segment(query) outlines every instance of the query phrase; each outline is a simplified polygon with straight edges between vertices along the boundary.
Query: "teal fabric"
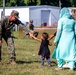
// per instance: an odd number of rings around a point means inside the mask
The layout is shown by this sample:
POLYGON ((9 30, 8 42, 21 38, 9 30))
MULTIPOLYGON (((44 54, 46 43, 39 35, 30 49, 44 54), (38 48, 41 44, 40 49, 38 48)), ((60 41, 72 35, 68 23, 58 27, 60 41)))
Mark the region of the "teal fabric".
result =
POLYGON ((65 17, 71 18, 71 16, 69 10, 66 9, 68 8, 63 8, 60 12, 60 18, 65 17))
POLYGON ((71 62, 76 61, 76 39, 75 41, 76 37, 75 39, 76 33, 76 27, 74 19, 72 19, 69 11, 67 8, 63 8, 62 10, 61 8, 60 17, 60 18, 58 22, 57 32, 54 42, 55 43, 57 44, 55 50, 54 48, 54 52, 52 56, 52 57, 58 59, 56 60, 61 60, 67 62, 71 62))

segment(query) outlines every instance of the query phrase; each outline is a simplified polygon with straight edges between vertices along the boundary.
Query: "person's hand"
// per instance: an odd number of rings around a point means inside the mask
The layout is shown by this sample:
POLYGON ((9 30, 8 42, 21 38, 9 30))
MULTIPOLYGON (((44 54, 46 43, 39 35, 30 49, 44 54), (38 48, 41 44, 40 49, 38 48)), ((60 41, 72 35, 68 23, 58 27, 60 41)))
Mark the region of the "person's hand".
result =
POLYGON ((52 46, 52 44, 53 43, 49 42, 49 45, 52 46))
POLYGON ((56 43, 54 43, 54 46, 56 46, 56 43))
POLYGON ((31 33, 29 33, 31 39, 33 36, 33 34, 31 33))

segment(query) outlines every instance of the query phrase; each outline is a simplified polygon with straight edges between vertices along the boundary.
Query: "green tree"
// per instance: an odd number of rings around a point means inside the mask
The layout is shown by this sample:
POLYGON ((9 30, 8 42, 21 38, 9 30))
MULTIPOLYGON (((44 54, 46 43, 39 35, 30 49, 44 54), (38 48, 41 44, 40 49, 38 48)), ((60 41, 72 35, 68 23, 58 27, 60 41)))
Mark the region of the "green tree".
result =
MULTIPOLYGON (((40 5, 46 5, 55 6, 59 6, 59 0, 5 0, 5 3, 6 7, 15 6, 27 6, 40 5)), ((60 0, 62 4, 62 7, 72 7, 70 6, 75 7, 76 5, 76 0, 60 0)), ((3 0, 0 0, 0 7, 4 6, 3 5, 3 0)))
POLYGON ((26 4, 25 5, 25 0, 17 0, 16 2, 17 6, 25 6, 26 4))
POLYGON ((40 5, 40 0, 37 0, 37 5, 40 5))
POLYGON ((3 1, 1 0, 0 1, 0 7, 4 6, 3 5, 3 1))
POLYGON ((6 7, 15 6, 16 6, 16 0, 5 0, 5 3, 6 7))
POLYGON ((71 3, 70 0, 60 0, 62 5, 61 4, 62 9, 64 7, 71 7, 71 3))
POLYGON ((27 0, 27 4, 28 6, 37 5, 37 0, 27 0))
POLYGON ((72 7, 76 7, 76 0, 70 0, 71 4, 72 7))

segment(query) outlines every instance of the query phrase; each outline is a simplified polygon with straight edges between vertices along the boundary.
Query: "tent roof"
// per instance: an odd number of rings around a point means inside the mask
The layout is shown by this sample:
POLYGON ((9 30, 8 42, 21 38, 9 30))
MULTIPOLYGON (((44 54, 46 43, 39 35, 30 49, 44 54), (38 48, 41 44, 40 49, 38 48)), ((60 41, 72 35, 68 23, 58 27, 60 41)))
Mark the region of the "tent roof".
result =
MULTIPOLYGON (((4 7, 8 9, 11 8, 39 8, 43 7, 48 8, 46 7, 50 8, 54 8, 59 9, 61 7, 53 6, 45 5, 42 5, 38 6, 21 6, 9 7, 4 7)), ((3 9, 3 7, 0 7, 0 9, 3 9)))

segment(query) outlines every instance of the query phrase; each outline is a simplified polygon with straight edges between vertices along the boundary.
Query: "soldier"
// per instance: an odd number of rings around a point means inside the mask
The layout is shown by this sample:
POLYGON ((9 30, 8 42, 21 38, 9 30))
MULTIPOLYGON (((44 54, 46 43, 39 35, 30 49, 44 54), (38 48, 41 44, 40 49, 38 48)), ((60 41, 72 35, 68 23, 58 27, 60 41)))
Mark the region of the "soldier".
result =
MULTIPOLYGON (((36 31, 34 31, 34 29, 33 20, 30 20, 27 26, 28 28, 36 38, 38 36, 38 32, 36 31)), ((29 35, 28 34, 28 36, 29 36, 29 35)))
POLYGON ((34 29, 33 20, 30 20, 29 25, 29 29, 33 31, 34 29))
POLYGON ((27 34, 31 31, 26 27, 24 26, 22 22, 18 19, 19 17, 19 12, 15 10, 13 10, 10 15, 11 16, 4 17, 1 19, 0 24, 0 63, 2 59, 1 56, 1 52, 2 42, 2 38, 6 41, 10 54, 10 62, 11 64, 15 64, 16 62, 16 56, 15 52, 14 43, 13 39, 11 35, 11 30, 14 26, 16 24, 21 28, 22 28, 26 35, 27 34))

